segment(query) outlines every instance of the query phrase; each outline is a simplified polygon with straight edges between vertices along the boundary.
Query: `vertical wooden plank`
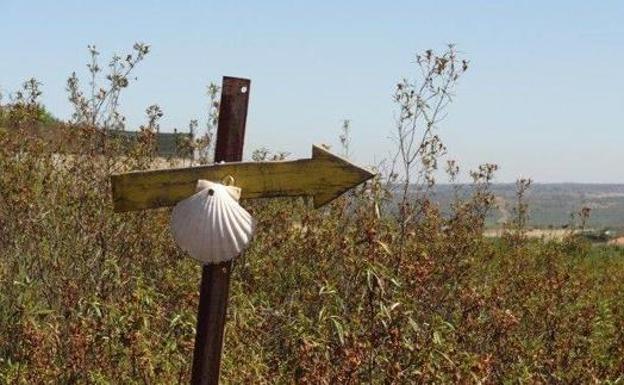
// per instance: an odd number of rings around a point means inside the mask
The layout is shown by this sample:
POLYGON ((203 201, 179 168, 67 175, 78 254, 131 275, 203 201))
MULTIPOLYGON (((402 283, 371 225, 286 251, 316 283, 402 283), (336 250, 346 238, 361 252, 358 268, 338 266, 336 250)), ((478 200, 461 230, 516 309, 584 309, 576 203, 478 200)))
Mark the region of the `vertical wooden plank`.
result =
POLYGON ((218 385, 219 379, 220 365, 229 290, 229 283, 232 263, 230 261, 217 264, 208 264, 203 266, 198 311, 191 385, 218 385))
POLYGON ((244 139, 249 96, 250 86, 250 80, 246 79, 228 77, 224 77, 223 82, 220 107, 217 136, 215 150, 215 162, 233 162, 242 160, 244 139))
MULTIPOLYGON (((232 261, 215 264, 208 264, 203 266, 201 284, 191 382, 192 385, 218 385, 226 314, 232 261)), ((223 77, 215 155, 215 162, 229 162, 242 160, 243 147, 250 88, 250 80, 238 78, 223 77)))

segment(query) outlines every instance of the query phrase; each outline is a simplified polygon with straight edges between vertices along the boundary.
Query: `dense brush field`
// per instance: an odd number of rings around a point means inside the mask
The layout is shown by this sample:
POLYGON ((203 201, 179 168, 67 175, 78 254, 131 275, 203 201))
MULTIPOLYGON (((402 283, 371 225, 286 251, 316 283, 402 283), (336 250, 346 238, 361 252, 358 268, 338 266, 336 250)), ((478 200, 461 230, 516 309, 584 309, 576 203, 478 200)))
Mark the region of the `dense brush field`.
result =
MULTIPOLYGON (((624 370, 624 264, 620 250, 593 247, 573 237, 557 244, 524 239, 522 228, 514 227, 499 241, 482 237, 484 219, 492 202, 488 177, 476 175, 473 194, 453 203, 451 215, 443 217, 435 205, 422 198, 409 204, 418 210, 413 220, 402 224, 397 216, 378 211, 391 196, 377 180, 319 211, 303 200, 244 202, 259 222, 253 247, 235 263, 225 341, 222 377, 226 384, 595 383, 620 383, 624 370)), ((0 132, 0 384, 188 384, 201 268, 174 245, 168 229, 170 209, 120 214, 112 213, 109 179, 110 173, 149 167, 153 160, 149 139, 140 142, 121 158, 113 142, 102 144, 94 130, 67 128, 75 153, 64 156, 28 131, 15 128, 0 132)))
MULTIPOLYGON (((491 183, 496 166, 484 165, 470 173, 474 184, 463 190, 455 186, 443 208, 429 199, 435 188, 434 174, 445 149, 436 129, 453 94, 454 85, 469 66, 451 45, 440 55, 429 49, 416 57, 421 80, 397 82, 394 98, 397 108, 397 165, 403 176, 391 169, 318 211, 303 199, 243 202, 258 222, 254 243, 234 265, 222 368, 223 384, 557 384, 612 384, 624 382, 624 254, 620 249, 594 246, 571 234, 556 242, 528 239, 526 194, 531 180, 520 180, 503 236, 494 239, 483 237, 484 225, 496 202, 491 183)), ((104 78, 95 46, 89 46, 91 79, 86 89, 74 72, 67 80, 68 97, 74 111, 68 123, 57 121, 40 103, 39 82, 31 78, 7 105, 0 105, 0 179, 0 384, 185 384, 189 382, 201 267, 175 246, 169 231, 170 209, 114 214, 111 201, 110 174, 164 165, 156 150, 161 110, 156 104, 146 108, 147 120, 132 143, 122 143, 105 133, 123 130, 126 121, 119 111, 119 95, 135 77, 129 74, 149 51, 149 46, 137 42, 129 55, 113 55, 104 78)), ((217 85, 208 87, 210 102, 206 134, 179 144, 186 154, 195 152, 199 162, 207 162, 219 108, 217 85)), ((252 158, 282 160, 285 155, 259 149, 252 158)), ((339 140, 349 154, 349 125, 346 120, 339 140)), ((460 167, 449 159, 446 170, 451 181, 456 180, 460 167)), ((589 209, 582 209, 579 226, 587 224, 589 209)), ((189 131, 197 130, 198 121, 190 121, 189 131)))

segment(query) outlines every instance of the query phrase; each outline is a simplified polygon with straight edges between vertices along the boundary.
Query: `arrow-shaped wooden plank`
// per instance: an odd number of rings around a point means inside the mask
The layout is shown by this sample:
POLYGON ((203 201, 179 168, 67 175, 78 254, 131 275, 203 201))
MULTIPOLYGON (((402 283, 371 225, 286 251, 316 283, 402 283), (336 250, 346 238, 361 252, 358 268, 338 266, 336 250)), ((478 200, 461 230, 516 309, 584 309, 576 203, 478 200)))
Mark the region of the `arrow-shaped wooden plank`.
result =
POLYGON ((236 162, 197 167, 131 172, 112 176, 113 203, 115 211, 120 212, 171 206, 193 194, 198 179, 220 181, 229 175, 233 177, 236 185, 242 189, 242 198, 246 199, 291 196, 314 196, 314 207, 319 207, 333 200, 349 189, 373 177, 373 173, 331 153, 318 146, 313 146, 311 159, 303 159, 291 161, 255 162, 236 162))

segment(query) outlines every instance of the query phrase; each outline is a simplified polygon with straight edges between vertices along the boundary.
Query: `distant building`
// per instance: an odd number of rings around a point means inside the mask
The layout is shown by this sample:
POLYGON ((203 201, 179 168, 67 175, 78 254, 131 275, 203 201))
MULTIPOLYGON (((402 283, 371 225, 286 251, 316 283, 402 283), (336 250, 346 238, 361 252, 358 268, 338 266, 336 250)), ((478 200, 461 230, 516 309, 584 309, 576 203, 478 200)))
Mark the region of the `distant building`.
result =
MULTIPOLYGON (((175 156, 184 157, 191 157, 192 155, 189 150, 179 145, 189 139, 192 139, 192 135, 188 133, 181 133, 177 132, 171 133, 166 133, 160 132, 156 134, 157 138, 157 142, 156 146, 158 155, 164 157, 171 157, 175 156)), ((109 133, 111 137, 116 137, 121 138, 128 143, 135 143, 139 132, 135 131, 110 131, 109 133)))

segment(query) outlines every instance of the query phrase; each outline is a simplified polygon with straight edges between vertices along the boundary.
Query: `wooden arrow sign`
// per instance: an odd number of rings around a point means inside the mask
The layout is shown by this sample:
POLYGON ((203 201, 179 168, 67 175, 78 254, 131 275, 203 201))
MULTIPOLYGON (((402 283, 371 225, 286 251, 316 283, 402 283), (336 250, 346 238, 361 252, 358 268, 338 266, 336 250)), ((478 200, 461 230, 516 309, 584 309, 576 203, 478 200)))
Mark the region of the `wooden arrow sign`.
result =
POLYGON ((112 185, 114 208, 116 212, 120 212, 171 206, 195 193, 197 179, 220 181, 229 175, 234 178, 236 186, 242 188, 242 199, 264 198, 290 196, 313 196, 315 207, 319 207, 333 200, 349 189, 373 177, 373 173, 329 152, 318 146, 313 146, 311 159, 303 159, 290 161, 236 162, 197 167, 131 172, 112 176, 112 185))
MULTIPOLYGON (((313 146, 311 159, 274 162, 241 162, 251 81, 243 78, 223 77, 215 154, 215 160, 229 162, 199 167, 130 172, 111 176, 114 211, 121 212, 172 206, 195 193, 197 180, 223 181, 228 175, 234 178, 234 185, 242 189, 242 199, 265 198, 287 196, 313 196, 315 208, 324 205, 351 188, 371 178, 375 175, 317 146, 313 146)), ((220 263, 202 265, 202 281, 201 281, 191 379, 191 385, 218 385, 232 261, 228 260, 220 263)))

